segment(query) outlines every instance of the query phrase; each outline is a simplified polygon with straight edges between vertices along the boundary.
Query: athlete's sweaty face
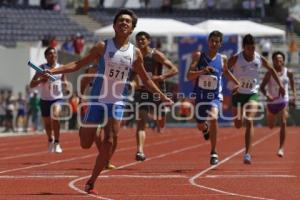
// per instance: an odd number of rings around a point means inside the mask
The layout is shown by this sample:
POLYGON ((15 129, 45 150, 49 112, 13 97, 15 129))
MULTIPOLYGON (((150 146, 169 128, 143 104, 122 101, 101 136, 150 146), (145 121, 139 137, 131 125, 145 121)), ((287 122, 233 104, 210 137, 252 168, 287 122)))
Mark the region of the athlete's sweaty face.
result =
POLYGON ((56 62, 57 58, 57 54, 55 50, 54 49, 50 49, 52 50, 48 51, 45 57, 46 57, 47 63, 52 64, 56 62))
POLYGON ((132 32, 133 31, 132 20, 131 16, 126 14, 122 14, 124 15, 121 15, 117 18, 116 22, 113 26, 114 28, 116 33, 120 34, 121 32, 121 34, 130 35, 132 32))
POLYGON ((278 54, 274 57, 273 62, 274 67, 279 67, 280 68, 284 66, 284 59, 282 55, 278 54))
POLYGON ((216 36, 213 36, 209 38, 208 43, 209 50, 217 52, 221 45, 221 38, 216 36))
POLYGON ((254 56, 255 48, 255 44, 245 44, 244 49, 244 53, 247 58, 253 58, 254 56))
POLYGON ((145 35, 141 35, 137 37, 136 40, 137 47, 140 49, 144 49, 147 48, 151 41, 147 39, 145 35))

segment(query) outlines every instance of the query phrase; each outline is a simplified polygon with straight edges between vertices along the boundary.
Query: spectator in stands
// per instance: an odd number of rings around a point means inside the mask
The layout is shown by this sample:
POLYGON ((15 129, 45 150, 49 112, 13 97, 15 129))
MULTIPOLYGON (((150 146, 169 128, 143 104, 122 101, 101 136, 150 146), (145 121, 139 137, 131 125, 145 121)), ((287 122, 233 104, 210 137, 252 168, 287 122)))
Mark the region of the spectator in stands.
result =
POLYGON ((295 37, 292 36, 291 40, 288 46, 288 64, 289 64, 294 60, 292 59, 294 54, 297 53, 299 48, 298 47, 297 41, 296 41, 295 37))
POLYGON ((53 36, 50 38, 49 45, 49 46, 55 49, 58 47, 58 41, 56 37, 57 36, 53 36))
POLYGON ((74 52, 74 45, 72 40, 69 36, 64 42, 61 47, 61 50, 67 53, 73 54, 74 52))
POLYGON ((18 97, 17 101, 16 99, 16 103, 17 115, 15 120, 15 124, 17 131, 24 131, 25 122, 26 118, 26 102, 24 98, 23 97, 21 92, 19 92, 18 97), (20 130, 20 123, 22 127, 21 129, 23 130, 20 130))
POLYGON ((286 19, 286 34, 288 37, 288 34, 293 33, 294 29, 293 20, 294 22, 293 16, 290 14, 289 14, 286 19))
POLYGON ((140 4, 144 6, 144 8, 146 8, 147 9, 149 4, 149 0, 140 0, 140 4))
POLYGON ((211 10, 215 9, 215 0, 207 0, 206 3, 208 9, 211 10))
POLYGON ((4 91, 1 91, 0 96, 0 126, 3 126, 4 125, 5 113, 5 98, 4 91))
POLYGON ((84 36, 79 33, 77 33, 75 38, 74 39, 73 43, 74 45, 74 50, 77 55, 81 55, 81 54, 83 50, 85 41, 84 40, 84 36))
POLYGON ((48 35, 45 35, 42 40, 42 47, 48 47, 50 43, 50 37, 52 36, 48 35))
POLYGON ((15 132, 14 128, 13 119, 15 108, 14 99, 12 95, 12 91, 10 90, 9 89, 8 94, 5 100, 5 128, 4 132, 9 132, 10 130, 14 132, 15 132))
POLYGON ((167 12, 172 13, 172 0, 163 0, 161 8, 162 12, 167 12))
MULTIPOLYGON (((27 125, 30 119, 30 115, 31 116, 32 126, 32 130, 34 131, 38 130, 39 119, 40 105, 40 98, 38 96, 38 91, 35 90, 29 100, 29 107, 27 116, 27 125)), ((28 126, 27 127, 28 129, 28 126)))
POLYGON ((106 0, 99 0, 99 8, 104 8, 104 1, 106 0))

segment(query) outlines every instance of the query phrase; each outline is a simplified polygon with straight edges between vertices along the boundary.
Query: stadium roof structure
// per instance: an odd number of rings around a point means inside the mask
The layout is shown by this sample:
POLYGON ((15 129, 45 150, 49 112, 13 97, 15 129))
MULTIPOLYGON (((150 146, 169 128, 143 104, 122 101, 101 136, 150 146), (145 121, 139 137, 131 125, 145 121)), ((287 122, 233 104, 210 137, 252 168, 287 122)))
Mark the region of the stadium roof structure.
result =
MULTIPOLYGON (((205 34, 206 32, 200 28, 198 28, 189 24, 179 21, 172 19, 147 18, 139 18, 137 24, 136 28, 134 30, 133 34, 138 33, 136 32, 144 31, 148 32, 151 36, 179 36, 188 35, 205 34)), ((113 24, 106 26, 95 31, 96 35, 107 35, 112 36, 114 35, 113 24)))
POLYGON ((193 25, 201 29, 206 31, 206 33, 208 33, 214 30, 218 30, 224 34, 230 34, 245 35, 249 33, 256 37, 269 37, 273 36, 285 38, 285 31, 280 29, 265 25, 264 25, 247 20, 207 20, 200 23, 193 25))
MULTIPOLYGON (((171 49, 171 45, 173 41, 174 37, 178 36, 195 35, 201 35, 206 34, 206 32, 200 28, 194 26, 183 22, 172 19, 150 18, 139 18, 137 24, 136 28, 134 30, 133 35, 141 31, 144 31, 155 37, 166 37, 168 45, 171 49)), ((100 36, 103 37, 114 36, 114 33, 113 24, 106 26, 99 29, 95 31, 95 34, 100 36)))

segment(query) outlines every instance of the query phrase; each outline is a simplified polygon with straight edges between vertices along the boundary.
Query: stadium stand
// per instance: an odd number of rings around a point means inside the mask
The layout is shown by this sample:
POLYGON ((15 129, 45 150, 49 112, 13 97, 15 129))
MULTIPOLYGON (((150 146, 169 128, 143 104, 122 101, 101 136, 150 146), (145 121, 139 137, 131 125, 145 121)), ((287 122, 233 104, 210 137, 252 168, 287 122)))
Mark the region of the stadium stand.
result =
MULTIPOLYGON (((160 18, 170 18, 185 22, 191 24, 195 24, 208 19, 236 19, 234 20, 243 19, 249 19, 250 16, 242 11, 232 10, 227 9, 225 10, 216 10, 212 13, 209 9, 204 9, 200 10, 196 9, 191 10, 185 9, 173 8, 172 12, 164 12, 158 8, 149 8, 147 9, 142 8, 138 9, 133 9, 139 17, 160 18)), ((89 16, 104 25, 110 24, 117 9, 113 8, 108 8, 104 9, 89 9, 89 16)), ((255 21, 260 21, 260 18, 252 17, 250 18, 255 21)), ((83 9, 78 9, 78 12, 81 13, 83 9)))
POLYGON ((26 8, 0 7, 0 45, 8 47, 15 47, 17 42, 29 42, 41 40, 47 35, 56 36, 58 40, 63 41, 67 37, 79 33, 84 36, 86 41, 93 41, 93 33, 89 32, 85 27, 79 25, 73 21, 69 19, 67 15, 58 13, 58 12, 48 10, 44 10, 37 8, 26 8))

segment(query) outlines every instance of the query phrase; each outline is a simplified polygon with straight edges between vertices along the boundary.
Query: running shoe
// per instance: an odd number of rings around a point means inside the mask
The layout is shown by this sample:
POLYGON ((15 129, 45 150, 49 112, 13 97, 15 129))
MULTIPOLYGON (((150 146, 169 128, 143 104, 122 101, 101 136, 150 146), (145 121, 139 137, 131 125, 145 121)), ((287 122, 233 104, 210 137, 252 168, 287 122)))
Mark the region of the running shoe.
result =
POLYGON ((106 170, 113 170, 117 168, 116 166, 110 163, 108 163, 105 167, 106 170))
POLYGON ((48 151, 50 152, 54 152, 54 145, 53 141, 49 142, 48 143, 48 151))
POLYGON ((208 124, 209 123, 205 122, 206 129, 202 131, 204 139, 207 140, 209 140, 209 131, 208 124))
POLYGON ((85 186, 85 189, 84 190, 87 194, 98 195, 98 192, 94 189, 94 185, 92 184, 87 183, 85 186))
POLYGON ((218 163, 219 162, 217 153, 212 153, 210 156, 210 164, 213 165, 217 165, 218 163))
POLYGON ((137 160, 135 161, 144 161, 146 158, 145 154, 140 152, 137 152, 136 155, 135 159, 137 160))
POLYGON ((277 153, 277 154, 279 157, 283 157, 284 156, 284 152, 283 148, 280 148, 277 153))
POLYGON ((245 164, 251 164, 251 159, 252 161, 251 156, 249 153, 245 153, 247 154, 244 154, 244 161, 243 159, 244 163, 245 164))
POLYGON ((52 152, 58 153, 62 153, 62 149, 59 143, 54 143, 54 149, 53 147, 54 151, 52 152))

